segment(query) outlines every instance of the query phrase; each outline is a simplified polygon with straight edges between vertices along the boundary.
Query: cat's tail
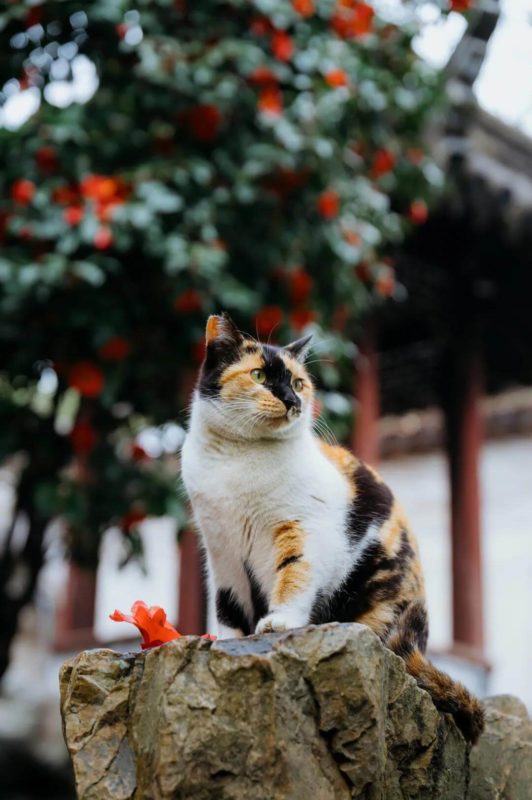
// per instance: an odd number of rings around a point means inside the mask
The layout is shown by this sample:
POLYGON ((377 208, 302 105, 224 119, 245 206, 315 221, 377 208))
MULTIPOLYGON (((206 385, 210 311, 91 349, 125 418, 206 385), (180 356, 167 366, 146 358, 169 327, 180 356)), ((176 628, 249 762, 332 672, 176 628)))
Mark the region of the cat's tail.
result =
POLYGON ((484 713, 480 702, 460 683, 453 680, 445 673, 436 668, 424 655, 428 629, 427 614, 424 605, 418 601, 409 605, 399 618, 386 644, 390 649, 404 660, 407 672, 415 678, 419 686, 429 693, 436 707, 441 711, 450 713, 454 718, 465 739, 473 744, 477 741, 484 728, 484 713))

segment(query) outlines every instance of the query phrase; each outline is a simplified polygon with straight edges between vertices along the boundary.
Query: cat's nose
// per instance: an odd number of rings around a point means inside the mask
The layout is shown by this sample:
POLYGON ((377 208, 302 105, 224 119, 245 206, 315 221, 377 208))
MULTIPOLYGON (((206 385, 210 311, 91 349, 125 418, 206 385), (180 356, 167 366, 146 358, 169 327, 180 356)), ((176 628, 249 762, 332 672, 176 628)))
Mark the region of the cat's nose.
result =
POLYGON ((287 412, 299 412, 300 408, 300 402, 293 392, 286 392, 282 399, 285 406, 286 406, 287 412))

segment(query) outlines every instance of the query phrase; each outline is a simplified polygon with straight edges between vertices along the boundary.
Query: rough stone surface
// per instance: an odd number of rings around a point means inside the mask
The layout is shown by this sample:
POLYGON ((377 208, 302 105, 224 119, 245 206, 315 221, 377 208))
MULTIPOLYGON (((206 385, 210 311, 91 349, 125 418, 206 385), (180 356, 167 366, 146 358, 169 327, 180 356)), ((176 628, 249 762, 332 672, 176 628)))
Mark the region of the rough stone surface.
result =
MULTIPOLYGON (((437 712, 430 699, 405 672, 403 662, 382 646, 376 636, 365 626, 335 624, 273 635, 213 643, 188 636, 147 652, 125 657, 110 650, 86 651, 64 665, 61 672, 61 703, 65 737, 74 765, 79 800, 165 800, 181 798, 228 800, 327 800, 332 799, 397 800, 432 798, 465 800, 470 778, 468 750, 452 719, 437 712)), ((520 800, 530 782, 530 766, 510 765, 520 747, 530 752, 530 724, 517 700, 498 698, 489 705, 489 729, 472 755, 474 767, 471 785, 475 800, 520 800)))

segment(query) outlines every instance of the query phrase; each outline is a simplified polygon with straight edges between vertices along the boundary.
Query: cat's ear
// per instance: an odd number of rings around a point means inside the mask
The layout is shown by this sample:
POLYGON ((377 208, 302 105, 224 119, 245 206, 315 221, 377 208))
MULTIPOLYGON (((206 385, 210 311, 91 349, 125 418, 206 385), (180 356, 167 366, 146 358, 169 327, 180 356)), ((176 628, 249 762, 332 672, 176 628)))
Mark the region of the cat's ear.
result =
POLYGON ((295 341, 284 347, 284 349, 291 356, 301 363, 303 364, 310 349, 312 337, 312 333, 295 341))
POLYGON ((224 312, 220 315, 212 315, 208 317, 206 328, 206 342, 207 346, 216 341, 230 345, 240 345, 243 341, 243 336, 227 313, 224 312))

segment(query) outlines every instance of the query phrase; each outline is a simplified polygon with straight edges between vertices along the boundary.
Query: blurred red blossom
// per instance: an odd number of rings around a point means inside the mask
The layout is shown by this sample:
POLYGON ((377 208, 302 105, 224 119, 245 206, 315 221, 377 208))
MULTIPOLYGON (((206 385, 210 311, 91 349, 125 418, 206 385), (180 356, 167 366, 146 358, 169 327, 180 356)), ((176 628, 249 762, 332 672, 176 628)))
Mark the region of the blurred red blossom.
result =
POLYGON ((83 207, 79 206, 70 206, 65 209, 63 213, 63 217, 66 223, 70 226, 74 226, 79 225, 83 218, 85 213, 83 207))
POLYGON ((370 32, 372 28, 373 17, 375 13, 373 8, 369 5, 363 2, 356 0, 339 0, 336 5, 336 10, 331 19, 331 26, 338 36, 345 39, 360 37, 370 32))
POLYGON ((133 461, 138 462, 148 461, 151 460, 151 457, 146 451, 143 447, 136 442, 131 445, 130 454, 133 461))
POLYGON ((94 363, 87 361, 80 361, 73 365, 68 374, 68 382, 71 387, 76 389, 82 395, 86 397, 98 397, 102 392, 104 385, 104 377, 100 368, 94 363))
POLYGON ((450 9, 455 12, 462 13, 468 11, 473 5, 473 0, 450 0, 450 9))
POLYGON ((294 52, 294 45, 291 37, 283 31, 275 31, 272 37, 271 45, 273 54, 278 60, 287 62, 291 60, 294 52))
POLYGON ((127 533, 134 527, 146 519, 146 515, 145 511, 139 508, 135 508, 133 507, 120 519, 119 524, 122 529, 127 533))
POLYGON ((199 140, 203 142, 212 142, 218 135, 222 119, 222 115, 217 106, 210 104, 203 104, 195 107, 188 112, 187 117, 188 126, 193 135, 199 140))
POLYGON ((113 237, 111 229, 107 226, 101 226, 96 232, 93 239, 93 243, 96 249, 100 250, 104 250, 109 248, 113 241, 113 237))
POLYGON ((344 70, 340 69, 329 70, 325 75, 325 79, 328 84, 333 88, 343 87, 349 85, 349 78, 347 74, 344 70))
POLYGON ((50 146, 41 146, 36 153, 36 162, 39 168, 44 172, 53 172, 57 167, 58 162, 56 150, 50 146))
POLYGON ((326 190, 319 197, 317 203, 318 210, 321 216, 326 219, 334 218, 338 215, 340 208, 339 196, 337 192, 330 190, 326 190))
POLYGON ((293 329, 298 331, 303 329, 317 318, 317 312, 311 309, 296 309, 290 313, 289 317, 290 323, 293 329))
POLYGON ((315 6, 313 0, 292 0, 292 4, 295 11, 304 17, 308 17, 315 13, 315 6))
POLYGON ((292 305, 296 306, 302 304, 307 300, 313 285, 313 278, 305 271, 303 267, 299 267, 286 275, 288 284, 290 301, 292 305))
POLYGON ((415 224, 421 224, 425 223, 428 217, 428 209, 426 203, 422 200, 418 199, 413 201, 410 205, 408 212, 408 219, 415 224))
POLYGON ((21 205, 28 205, 33 198, 36 190, 36 186, 32 181, 25 179, 19 179, 12 184, 11 191, 11 198, 17 203, 21 205))
POLYGON ((121 336, 112 336, 98 349, 98 354, 103 360, 114 361, 124 360, 130 352, 130 344, 127 339, 121 336))
POLYGON ((260 338, 268 338, 272 332, 281 322, 283 318, 283 311, 279 306, 273 305, 271 306, 266 306, 259 310, 255 317, 254 322, 257 333, 260 338))
POLYGON ((93 426, 87 421, 79 420, 81 421, 76 422, 69 435, 69 439, 73 449, 78 455, 85 455, 92 451, 97 443, 98 435, 93 426))
POLYGON ((394 169, 396 161, 394 154, 388 150, 383 148, 384 149, 377 150, 374 156, 370 173, 372 178, 378 178, 394 169))
POLYGON ((201 297, 198 291, 194 288, 190 288, 181 293, 174 301, 174 308, 179 312, 185 314, 201 311, 203 307, 201 297))
POLYGON ((258 101, 259 109, 264 113, 274 115, 278 115, 282 114, 283 108, 282 93, 278 87, 272 85, 261 90, 258 101))

